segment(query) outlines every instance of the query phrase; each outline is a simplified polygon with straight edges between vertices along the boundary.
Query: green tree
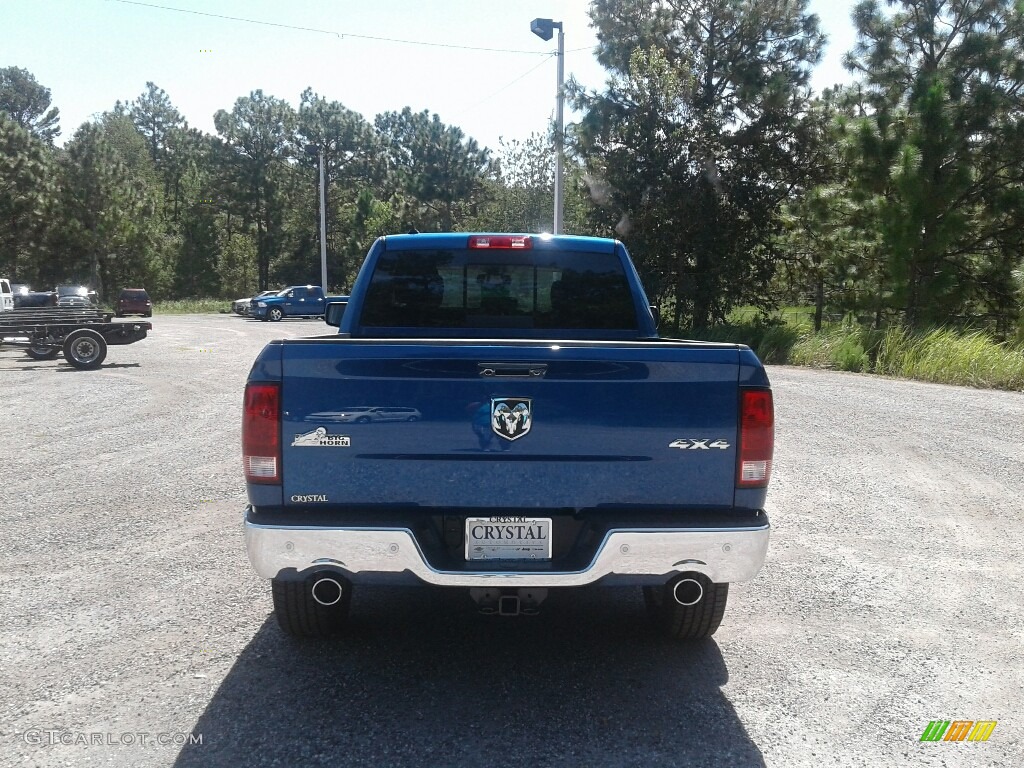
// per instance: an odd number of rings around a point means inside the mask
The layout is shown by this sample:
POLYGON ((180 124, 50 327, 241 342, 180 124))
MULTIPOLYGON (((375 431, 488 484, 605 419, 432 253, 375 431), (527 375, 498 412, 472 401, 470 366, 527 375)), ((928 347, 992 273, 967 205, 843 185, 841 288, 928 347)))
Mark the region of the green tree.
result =
POLYGON ((148 153, 162 180, 165 207, 170 218, 176 221, 181 207, 185 202, 181 193, 181 182, 183 174, 187 172, 190 164, 188 154, 195 144, 189 141, 190 135, 187 124, 166 93, 152 82, 147 82, 146 91, 130 104, 128 113, 137 130, 144 138, 148 153))
POLYGON ((1017 310, 1013 270, 1022 262, 1024 222, 1024 124, 1020 119, 1024 105, 1024 26, 1019 5, 1011 0, 904 0, 888 2, 895 10, 885 13, 876 1, 870 0, 858 4, 852 16, 858 32, 858 44, 845 63, 862 78, 860 97, 865 105, 863 120, 851 128, 857 139, 856 173, 862 196, 877 199, 879 235, 890 281, 890 309, 900 311, 910 325, 930 325, 951 320, 969 322, 984 314, 1007 331, 1017 310))
MULTIPOLYGON (((214 190, 214 172, 211 143, 201 132, 192 129, 188 131, 176 131, 171 135, 178 146, 173 156, 174 162, 182 168, 175 175, 174 193, 178 201, 174 215, 173 228, 177 253, 174 262, 174 288, 176 295, 195 297, 223 295, 219 266, 225 208, 214 190)), ((256 285, 255 278, 245 290, 252 290, 256 285)))
POLYGON ((675 325, 705 326, 722 318, 735 303, 767 304, 767 287, 779 257, 777 233, 783 206, 807 184, 815 133, 802 120, 809 107, 809 73, 819 59, 823 42, 816 17, 807 13, 808 0, 595 0, 590 11, 599 39, 598 58, 612 73, 605 93, 586 93, 573 83, 570 89, 576 105, 586 113, 575 133, 575 149, 586 161, 592 191, 636 255, 646 281, 659 300, 675 302, 675 325))
POLYGON ((0 111, 15 123, 50 145, 60 133, 59 122, 59 108, 50 108, 51 100, 51 93, 49 89, 41 85, 29 71, 15 67, 0 68, 0 111))
MULTIPOLYGON (((502 141, 498 158, 484 182, 484 192, 476 214, 465 223, 469 228, 484 231, 509 232, 551 232, 553 220, 554 178, 555 158, 552 137, 534 133, 526 139, 502 141)), ((563 231, 572 234, 593 234, 593 228, 589 216, 591 208, 583 178, 583 169, 570 158, 566 163, 566 177, 563 184, 563 231)))
POLYGON ((223 287, 224 295, 235 297, 254 294, 253 287, 257 282, 257 249, 253 238, 246 234, 235 233, 230 237, 225 237, 218 250, 218 278, 223 287))
POLYGON ((156 165, 149 154, 146 141, 127 114, 116 112, 105 113, 101 116, 98 125, 107 144, 132 178, 146 185, 154 196, 162 195, 162 187, 156 165))
MULTIPOLYGON (((308 181, 307 189, 312 191, 311 199, 304 195, 302 211, 306 212, 307 232, 319 234, 319 152, 324 152, 327 220, 327 254, 329 279, 339 285, 346 283, 348 275, 359 267, 368 245, 357 219, 361 216, 360 206, 385 195, 386 165, 381 140, 373 126, 361 116, 335 101, 329 102, 308 87, 302 94, 298 118, 298 133, 304 151, 298 154, 299 165, 308 181)), ((316 249, 315 263, 319 264, 318 242, 309 241, 316 249)), ((319 267, 316 272, 319 283, 319 267)))
POLYGON ((215 127, 223 139, 219 161, 227 178, 224 203, 241 216, 244 222, 255 227, 255 234, 259 290, 266 290, 269 284, 271 260, 279 255, 284 235, 285 198, 281 191, 290 170, 287 160, 294 150, 297 115, 286 102, 256 90, 247 97, 239 98, 231 112, 220 110, 214 116, 215 127))
POLYGON ((162 236, 156 216, 158 202, 146 181, 133 173, 120 157, 115 144, 108 138, 102 124, 86 123, 77 131, 60 160, 60 223, 53 236, 54 257, 49 267, 54 282, 69 280, 88 282, 103 295, 123 285, 145 286, 158 296, 166 291, 166 275, 159 257, 162 236))
POLYGON ((45 257, 45 237, 48 224, 52 220, 55 189, 52 182, 54 162, 51 149, 40 139, 13 121, 0 114, 0 274, 26 281, 39 279, 38 265, 45 257))
POLYGON ((489 150, 479 148, 476 141, 465 136, 460 128, 443 124, 438 115, 423 111, 416 114, 408 106, 400 112, 391 112, 378 115, 375 120, 376 127, 382 137, 395 191, 404 198, 402 216, 403 224, 423 230, 450 231, 461 227, 463 221, 473 214, 474 207, 479 203, 484 181, 490 169, 489 150))
POLYGON ((151 82, 146 82, 146 91, 130 104, 129 114, 140 134, 145 138, 147 148, 154 165, 160 167, 165 164, 170 147, 170 133, 185 126, 184 119, 174 106, 165 91, 151 82))
POLYGON ((805 119, 817 134, 812 142, 815 152, 807 182, 810 188, 795 196, 786 204, 779 234, 780 270, 774 283, 779 298, 789 303, 814 303, 813 323, 816 331, 821 329, 825 313, 851 313, 860 317, 869 312, 879 321, 882 303, 877 286, 885 287, 877 235, 877 208, 872 198, 859 195, 850 157, 854 144, 850 131, 854 108, 853 99, 840 88, 827 91, 814 102, 805 119))

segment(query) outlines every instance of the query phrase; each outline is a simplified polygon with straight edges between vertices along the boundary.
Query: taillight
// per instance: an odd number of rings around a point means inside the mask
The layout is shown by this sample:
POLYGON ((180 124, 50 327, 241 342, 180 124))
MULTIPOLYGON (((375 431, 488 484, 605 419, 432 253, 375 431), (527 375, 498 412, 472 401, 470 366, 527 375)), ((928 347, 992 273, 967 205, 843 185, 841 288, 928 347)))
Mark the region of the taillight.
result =
POLYGON ((532 249, 532 242, 530 236, 499 235, 494 236, 470 236, 468 244, 469 249, 532 249))
POLYGON ((280 403, 280 384, 251 383, 246 385, 242 428, 243 458, 246 481, 250 483, 276 484, 281 482, 280 403))
POLYGON ((774 422, 773 399, 771 390, 741 390, 739 453, 738 460, 737 488, 766 488, 770 479, 773 455, 774 439, 774 422))

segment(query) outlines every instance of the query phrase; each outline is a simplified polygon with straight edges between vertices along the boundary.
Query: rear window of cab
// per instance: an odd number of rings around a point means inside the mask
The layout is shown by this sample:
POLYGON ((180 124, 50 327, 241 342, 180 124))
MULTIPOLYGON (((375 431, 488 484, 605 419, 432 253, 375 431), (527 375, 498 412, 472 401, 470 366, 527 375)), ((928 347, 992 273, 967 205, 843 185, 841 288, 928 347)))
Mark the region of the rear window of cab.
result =
POLYGON ((638 326, 631 290, 620 259, 616 254, 568 251, 449 249, 424 250, 382 251, 376 265, 363 308, 362 323, 367 328, 464 328, 606 330, 636 331, 638 326))

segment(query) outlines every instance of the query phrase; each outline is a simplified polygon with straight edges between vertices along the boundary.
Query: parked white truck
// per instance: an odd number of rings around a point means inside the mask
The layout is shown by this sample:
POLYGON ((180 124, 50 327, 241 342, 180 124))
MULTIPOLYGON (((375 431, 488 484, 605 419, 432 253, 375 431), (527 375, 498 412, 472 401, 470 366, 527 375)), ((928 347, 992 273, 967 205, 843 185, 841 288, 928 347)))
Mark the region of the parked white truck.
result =
POLYGON ((0 278, 0 312, 7 311, 13 311, 14 307, 14 303, 13 292, 10 280, 7 278, 0 278))

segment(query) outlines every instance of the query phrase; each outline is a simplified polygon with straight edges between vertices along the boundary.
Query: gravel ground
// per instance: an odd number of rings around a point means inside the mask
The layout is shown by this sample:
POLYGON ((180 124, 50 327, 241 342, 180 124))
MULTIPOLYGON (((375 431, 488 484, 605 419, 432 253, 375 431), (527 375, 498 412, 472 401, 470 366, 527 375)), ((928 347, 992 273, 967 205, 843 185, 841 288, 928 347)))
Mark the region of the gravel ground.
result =
POLYGON ((0 443, 0 522, 0 766, 302 766, 817 766, 1018 766, 1024 763, 1024 565, 1024 396, 791 368, 772 368, 778 421, 777 464, 768 507, 774 529, 767 565, 755 581, 733 586, 725 621, 712 642, 675 646, 651 633, 637 589, 553 593, 539 617, 480 617, 462 591, 364 590, 355 595, 351 636, 331 643, 295 642, 282 635, 272 617, 268 586, 250 570, 240 532, 244 494, 239 457, 241 392, 249 366, 267 339, 320 334, 328 329, 312 320, 264 324, 232 316, 157 317, 149 340, 111 350, 101 371, 75 372, 61 360, 35 363, 18 350, 0 349, 0 420, 8 437, 0 443), (985 743, 920 743, 919 736, 932 719, 999 721, 985 743))

